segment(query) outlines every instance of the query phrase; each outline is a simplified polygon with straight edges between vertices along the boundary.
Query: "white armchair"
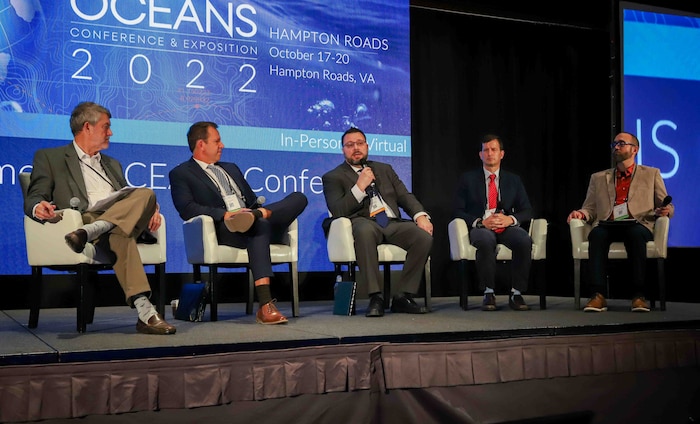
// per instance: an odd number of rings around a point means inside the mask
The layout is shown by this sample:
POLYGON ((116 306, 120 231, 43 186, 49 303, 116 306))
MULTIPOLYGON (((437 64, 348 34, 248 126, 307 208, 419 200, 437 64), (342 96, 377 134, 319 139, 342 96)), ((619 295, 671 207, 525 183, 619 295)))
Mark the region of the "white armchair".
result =
MULTIPOLYGON (((670 219, 666 217, 660 217, 655 221, 654 232, 654 237, 652 241, 647 242, 646 249, 647 259, 657 259, 658 295, 662 312, 666 310, 665 284, 665 277, 664 264, 667 257, 669 227, 670 219)), ((589 248, 588 235, 592 229, 592 225, 579 219, 572 219, 569 224, 572 244, 572 254, 574 261, 574 306, 578 311, 580 307, 581 261, 589 259, 589 248)), ((612 242, 608 254, 608 259, 627 259, 627 252, 622 242, 612 242)), ((650 297, 651 307, 654 308, 654 298, 650 297)))
MULTIPOLYGON (((355 252, 351 220, 345 217, 340 217, 335 219, 331 222, 327 240, 327 250, 329 259, 334 265, 336 275, 340 275, 342 265, 347 266, 350 278, 354 280, 355 276, 356 257, 355 252)), ((384 278, 384 296, 385 308, 389 308, 389 302, 391 298, 391 291, 390 266, 394 264, 403 264, 406 259, 406 251, 398 246, 390 244, 381 244, 377 247, 379 262, 383 266, 384 278)), ((430 256, 425 265, 425 305, 428 310, 431 310, 431 285, 430 256)))
MULTIPOLYGON (((210 319, 215 322, 218 318, 218 303, 216 285, 218 267, 229 268, 239 268, 244 267, 248 269, 248 282, 246 313, 253 314, 254 292, 254 283, 252 272, 248 268, 249 258, 247 250, 243 248, 239 248, 218 244, 214 222, 210 216, 200 215, 183 222, 184 239, 188 263, 193 265, 194 280, 201 280, 201 266, 208 266, 210 287, 210 319)), ((292 316, 299 317, 298 274, 298 221, 294 220, 289 227, 283 244, 270 244, 270 251, 273 264, 288 264, 292 282, 292 316)))
MULTIPOLYGON (((24 215, 24 224, 28 262, 32 269, 32 279, 29 302, 30 307, 29 328, 34 328, 38 326, 39 312, 41 305, 42 280, 43 268, 65 271, 75 272, 78 285, 77 320, 77 332, 85 333, 87 324, 92 323, 94 314, 93 289, 94 282, 88 277, 91 272, 111 269, 111 260, 107 252, 97 248, 91 243, 87 243, 83 253, 76 253, 64 242, 65 235, 83 226, 81 214, 76 210, 67 209, 61 211, 63 218, 56 223, 39 223, 24 215)), ((158 241, 154 244, 138 244, 138 250, 144 265, 153 265, 158 287, 156 294, 156 307, 160 313, 164 314, 165 292, 166 231, 165 218, 161 215, 162 223, 158 231, 153 234, 158 241)), ((25 196, 30 182, 30 173, 19 173, 20 183, 25 196)))
MULTIPOLYGON (((455 218, 448 225, 448 234, 450 246, 450 254, 451 260, 459 262, 459 272, 461 280, 460 305, 463 310, 467 310, 469 285, 469 271, 467 267, 468 261, 476 261, 476 248, 470 243, 468 227, 465 221, 460 218, 455 218)), ((529 234, 533 242, 531 256, 533 263, 533 268, 537 268, 545 263, 548 226, 546 219, 539 219, 531 220, 529 234)), ((535 281, 540 298, 540 309, 546 309, 546 286, 544 276, 538 276, 535 281)), ((512 251, 504 245, 498 243, 496 261, 512 261, 512 251)))

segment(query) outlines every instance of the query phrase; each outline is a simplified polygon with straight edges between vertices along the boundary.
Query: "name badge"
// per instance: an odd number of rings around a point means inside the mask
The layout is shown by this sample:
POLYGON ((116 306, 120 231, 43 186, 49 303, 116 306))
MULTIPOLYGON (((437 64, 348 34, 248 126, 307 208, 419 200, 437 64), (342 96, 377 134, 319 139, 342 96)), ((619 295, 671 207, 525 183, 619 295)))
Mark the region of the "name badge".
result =
POLYGON ((380 197, 381 196, 376 195, 371 198, 370 203, 370 216, 373 217, 378 214, 384 211, 385 211, 385 206, 383 202, 380 197))
POLYGON ((239 199, 235 194, 230 194, 232 195, 227 195, 223 197, 224 202, 228 211, 230 212, 234 212, 242 208, 242 207, 241 203, 239 199))
POLYGON ((625 219, 629 217, 628 206, 627 202, 624 202, 624 203, 617 205, 614 206, 613 211, 613 216, 614 220, 620 220, 625 219))

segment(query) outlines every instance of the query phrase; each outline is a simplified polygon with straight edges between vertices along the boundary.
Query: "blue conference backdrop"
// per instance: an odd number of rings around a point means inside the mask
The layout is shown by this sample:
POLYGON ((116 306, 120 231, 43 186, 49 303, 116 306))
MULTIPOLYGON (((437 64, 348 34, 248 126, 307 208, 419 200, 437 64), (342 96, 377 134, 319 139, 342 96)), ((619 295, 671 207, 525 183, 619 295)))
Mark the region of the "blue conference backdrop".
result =
POLYGON ((677 209, 669 231, 669 246, 680 247, 700 247, 700 231, 691 230, 698 227, 695 212, 700 209, 700 174, 697 167, 700 162, 700 99, 700 16, 675 10, 654 8, 633 3, 621 2, 620 6, 622 46, 622 105, 623 129, 637 135, 640 141, 639 162, 660 168, 668 191, 677 209))
POLYGON ((411 176, 409 18, 409 0, 356 0, 347 2, 182 0, 146 3, 139 0, 65 0, 46 2, 31 0, 0 0, 0 147, 3 151, 0 176, 0 225, 2 229, 0 275, 29 274, 23 228, 22 196, 17 173, 31 170, 32 156, 37 149, 67 144, 72 140, 68 120, 72 108, 81 101, 94 101, 106 106, 112 113, 113 138, 106 153, 122 161, 129 184, 154 188, 167 223, 168 272, 191 272, 184 252, 181 220, 171 203, 168 171, 191 156, 185 135, 192 122, 204 120, 218 122, 225 147, 222 160, 237 162, 255 191, 270 203, 293 191, 304 192, 310 205, 300 218, 300 271, 321 271, 333 269, 328 261, 321 222, 327 215, 320 176, 343 161, 340 138, 343 131, 353 125, 367 132, 371 158, 391 163, 410 188, 411 176))

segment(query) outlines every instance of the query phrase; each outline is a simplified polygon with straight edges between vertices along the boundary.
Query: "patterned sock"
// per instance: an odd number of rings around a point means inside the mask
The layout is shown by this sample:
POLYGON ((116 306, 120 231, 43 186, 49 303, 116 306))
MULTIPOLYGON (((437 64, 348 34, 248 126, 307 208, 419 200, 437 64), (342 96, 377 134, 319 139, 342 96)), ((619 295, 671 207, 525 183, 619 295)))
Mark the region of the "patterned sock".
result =
POLYGON ((271 292, 269 284, 265 284, 254 287, 258 298, 259 304, 261 306, 271 301, 272 299, 271 292))
POLYGON ((97 220, 92 223, 83 225, 81 228, 87 232, 87 240, 90 241, 97 239, 101 235, 113 229, 115 225, 107 221, 101 220, 97 220))
POLYGON ((147 323, 150 318, 157 313, 157 311, 148 298, 144 295, 138 295, 133 301, 133 303, 138 312, 139 318, 142 322, 147 323))
POLYGON ((521 292, 518 290, 513 288, 512 290, 511 288, 512 296, 521 295, 521 292))

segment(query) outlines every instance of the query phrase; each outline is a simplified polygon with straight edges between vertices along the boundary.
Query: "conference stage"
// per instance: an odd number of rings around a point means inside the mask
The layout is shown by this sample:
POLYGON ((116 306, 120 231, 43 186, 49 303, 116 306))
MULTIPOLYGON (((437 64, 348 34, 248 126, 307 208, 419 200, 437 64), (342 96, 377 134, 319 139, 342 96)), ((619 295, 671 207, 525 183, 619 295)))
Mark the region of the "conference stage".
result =
MULTIPOLYGON (((27 329, 28 310, 8 310, 0 312, 0 422, 44 421, 63 422, 82 416, 81 422, 246 422, 260 416, 281 422, 507 422, 522 420, 533 422, 687 422, 688 417, 700 417, 700 307, 696 304, 669 302, 666 312, 630 313, 627 299, 610 300, 610 311, 592 315, 575 310, 573 297, 548 297, 547 309, 539 310, 537 296, 525 296, 533 309, 524 313, 508 310, 505 296, 499 296, 500 311, 481 312, 478 297, 472 296, 466 312, 459 307, 457 297, 433 298, 433 313, 422 315, 391 314, 377 320, 362 316, 367 299, 359 299, 360 316, 332 315, 332 301, 301 302, 301 314, 286 325, 264 326, 255 323, 254 315, 246 315, 244 303, 221 303, 218 321, 188 322, 171 320, 179 329, 174 336, 150 336, 135 333, 135 314, 127 306, 98 307, 86 334, 75 332, 75 308, 43 309, 37 329, 27 329)), ((291 316, 290 302, 279 302, 280 311, 291 316)))

